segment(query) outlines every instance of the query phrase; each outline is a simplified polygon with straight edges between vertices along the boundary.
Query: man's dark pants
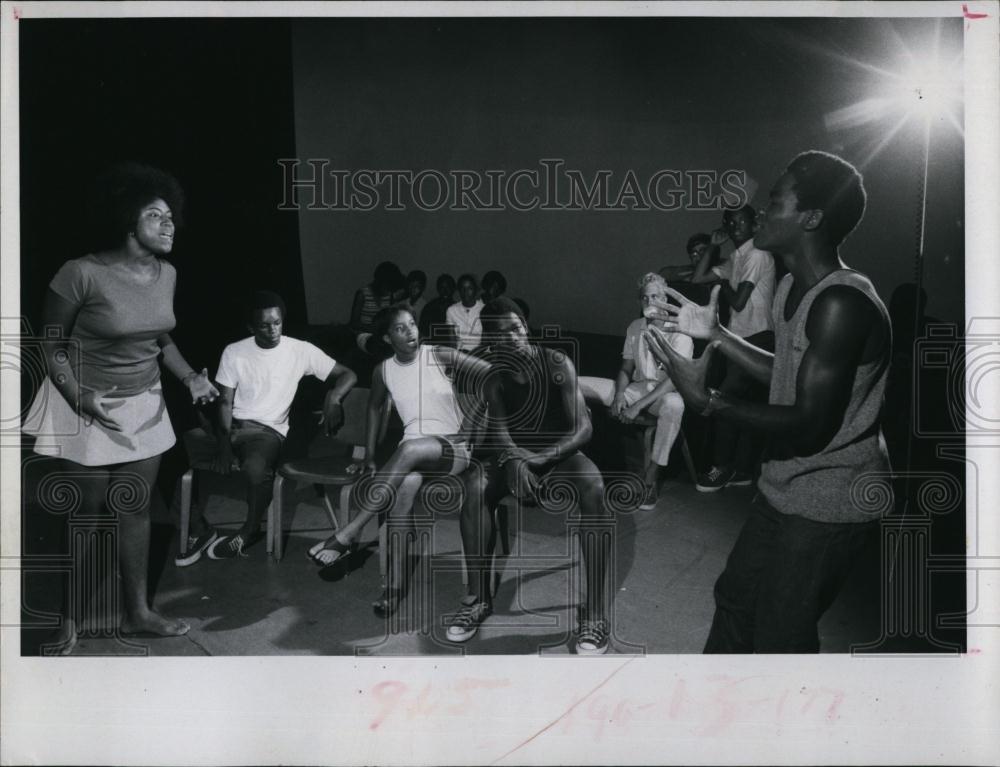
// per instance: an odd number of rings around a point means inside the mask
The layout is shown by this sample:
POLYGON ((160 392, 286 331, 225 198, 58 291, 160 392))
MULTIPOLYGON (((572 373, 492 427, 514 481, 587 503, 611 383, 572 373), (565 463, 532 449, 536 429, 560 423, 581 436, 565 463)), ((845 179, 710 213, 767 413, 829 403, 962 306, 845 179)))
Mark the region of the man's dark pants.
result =
MULTIPOLYGON (((247 540, 258 531, 265 512, 272 499, 274 474, 281 455, 284 439, 277 431, 257 422, 249 420, 239 420, 234 418, 232 423, 231 440, 234 454, 239 461, 239 469, 247 483, 248 514, 240 533, 247 540)), ((195 430, 185 435, 185 445, 192 465, 209 463, 217 454, 218 444, 214 436, 201 430, 195 430)), ((192 533, 199 534, 204 528, 201 514, 192 515, 192 533)))
POLYGON ((730 554, 724 571, 715 585, 716 610, 704 653, 814 653, 819 651, 818 621, 835 599, 858 555, 879 523, 823 523, 776 511, 759 494, 754 500, 750 514, 730 554))

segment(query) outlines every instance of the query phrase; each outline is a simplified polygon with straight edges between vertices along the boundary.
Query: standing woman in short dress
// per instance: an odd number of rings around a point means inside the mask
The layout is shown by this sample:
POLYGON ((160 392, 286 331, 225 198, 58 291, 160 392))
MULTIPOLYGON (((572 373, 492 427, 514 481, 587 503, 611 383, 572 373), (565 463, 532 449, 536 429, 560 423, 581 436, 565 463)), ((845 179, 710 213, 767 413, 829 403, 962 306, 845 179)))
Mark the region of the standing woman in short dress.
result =
MULTIPOLYGON (((37 437, 34 452, 60 457, 79 488, 83 512, 94 517, 103 514, 105 503, 116 519, 118 557, 124 597, 121 632, 179 636, 190 630, 185 622, 161 615, 150 608, 147 580, 150 534, 150 500, 163 453, 176 442, 162 392, 159 362, 187 386, 194 402, 208 402, 219 396, 204 370, 198 374, 184 359, 168 334, 175 326, 173 307, 176 272, 163 258, 170 253, 183 208, 183 191, 174 177, 153 167, 128 164, 115 167, 102 176, 92 197, 91 223, 95 224, 105 249, 65 263, 51 281, 44 305, 44 327, 59 330, 61 341, 47 346, 48 375, 26 419, 24 430, 37 437), (129 498, 129 508, 119 508, 115 499, 129 498)), ((58 639, 61 653, 68 655, 76 641, 77 629, 72 616, 67 615, 58 639)))

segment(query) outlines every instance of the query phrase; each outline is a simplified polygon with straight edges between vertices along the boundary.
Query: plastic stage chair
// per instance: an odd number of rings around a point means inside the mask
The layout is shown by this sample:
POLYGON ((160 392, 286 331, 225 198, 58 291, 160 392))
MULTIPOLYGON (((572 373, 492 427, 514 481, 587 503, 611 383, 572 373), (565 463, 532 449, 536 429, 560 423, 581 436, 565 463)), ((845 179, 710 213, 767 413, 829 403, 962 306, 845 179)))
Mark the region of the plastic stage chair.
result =
MULTIPOLYGON (((346 514, 349 508, 350 492, 359 478, 359 474, 346 472, 348 466, 364 457, 364 447, 369 389, 355 386, 344 399, 344 423, 333 438, 320 438, 317 445, 328 455, 319 455, 283 462, 277 469, 274 490, 274 499, 268 513, 268 550, 276 561, 281 561, 284 551, 285 482, 297 483, 301 482, 314 484, 331 519, 334 532, 349 521, 338 516, 346 514), (339 488, 339 506, 335 511, 327 492, 327 488, 339 488)), ((382 417, 379 441, 384 437, 391 403, 387 401, 382 417)))
MULTIPOLYGON (((179 552, 182 557, 187 552, 190 524, 191 507, 196 491, 198 471, 213 471, 212 459, 204 457, 214 453, 217 440, 211 432, 211 426, 207 419, 200 417, 202 426, 187 431, 182 438, 189 463, 189 467, 180 478, 180 507, 179 552)), ((238 478, 242 483, 242 475, 239 470, 235 470, 228 476, 238 478)), ((270 507, 267 517, 270 521, 270 507)), ((266 537, 270 539, 269 531, 266 537)))

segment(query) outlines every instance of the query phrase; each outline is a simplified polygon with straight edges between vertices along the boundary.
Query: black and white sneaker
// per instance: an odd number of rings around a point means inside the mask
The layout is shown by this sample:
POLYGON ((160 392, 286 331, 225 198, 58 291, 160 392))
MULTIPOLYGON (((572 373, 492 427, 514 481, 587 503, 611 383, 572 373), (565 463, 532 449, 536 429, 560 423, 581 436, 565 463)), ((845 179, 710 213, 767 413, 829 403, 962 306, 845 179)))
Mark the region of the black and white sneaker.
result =
POLYGON ((244 551, 244 538, 240 535, 221 537, 213 544, 209 548, 207 553, 210 559, 216 560, 236 558, 245 558, 248 556, 244 551))
POLYGON ((735 473, 732 469, 727 469, 713 466, 706 472, 698 476, 696 484, 696 489, 701 492, 716 492, 723 489, 730 481, 735 473))
POLYGON ((610 628, 607 620, 581 620, 575 640, 575 651, 577 655, 602 655, 608 652, 610 641, 610 628))
POLYGON ((472 638, 477 632, 480 625, 492 612, 492 606, 486 602, 481 601, 475 596, 468 596, 462 600, 462 606, 449 625, 446 636, 449 641, 456 642, 464 642, 472 638))
POLYGON ((218 532, 213 528, 209 527, 206 531, 199 536, 189 536, 187 543, 187 550, 185 554, 179 554, 175 559, 175 565, 179 567, 185 567, 193 564, 200 560, 202 553, 218 539, 218 532))

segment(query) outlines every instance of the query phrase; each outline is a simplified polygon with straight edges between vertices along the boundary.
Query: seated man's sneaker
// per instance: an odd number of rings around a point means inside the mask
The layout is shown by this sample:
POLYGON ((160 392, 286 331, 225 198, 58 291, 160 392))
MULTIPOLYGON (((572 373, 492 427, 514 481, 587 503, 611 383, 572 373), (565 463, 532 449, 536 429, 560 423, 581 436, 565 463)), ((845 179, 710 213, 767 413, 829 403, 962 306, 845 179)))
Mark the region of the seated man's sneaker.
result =
POLYGON ((481 601, 475 596, 468 596, 462 600, 462 605, 459 611, 452 619, 446 634, 448 640, 454 642, 464 642, 472 638, 477 632, 480 625, 492 612, 492 606, 486 602, 481 601))
POLYGON ((244 551, 244 538, 240 535, 221 537, 208 548, 208 555, 210 559, 218 560, 236 558, 245 558, 248 556, 244 551))
POLYGON ((610 628, 607 620, 581 620, 575 640, 575 650, 577 655, 603 655, 608 651, 610 643, 610 628))
POLYGON ((213 528, 209 527, 205 532, 198 536, 189 536, 187 543, 187 550, 185 554, 179 554, 175 559, 175 565, 181 567, 189 566, 200 560, 202 553, 218 539, 218 532, 213 528))
POLYGON ((729 482, 735 472, 732 470, 713 466, 706 472, 698 476, 696 484, 696 489, 701 492, 715 492, 724 488, 729 482))

